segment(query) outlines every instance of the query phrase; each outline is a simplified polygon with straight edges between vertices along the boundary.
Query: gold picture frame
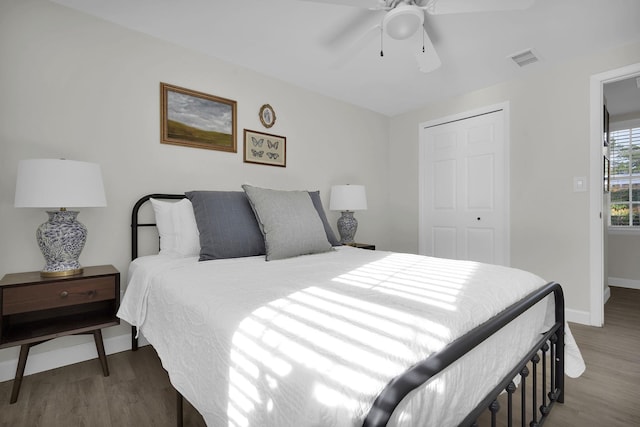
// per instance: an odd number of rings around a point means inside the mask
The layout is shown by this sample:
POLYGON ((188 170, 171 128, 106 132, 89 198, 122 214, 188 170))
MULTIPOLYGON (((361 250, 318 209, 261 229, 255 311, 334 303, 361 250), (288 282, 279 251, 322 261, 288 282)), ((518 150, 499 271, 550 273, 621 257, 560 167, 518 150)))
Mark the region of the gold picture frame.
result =
POLYGON ((160 82, 161 102, 161 143, 230 152, 237 152, 237 132, 236 117, 237 105, 236 101, 160 82))
POLYGON ((270 128, 274 125, 276 120, 276 116, 275 112, 272 107, 268 104, 264 104, 260 109, 259 113, 259 117, 262 124, 265 128, 270 128))
POLYGON ((286 137, 277 135, 269 134, 251 130, 244 129, 244 162, 268 165, 273 166, 286 167, 286 137))

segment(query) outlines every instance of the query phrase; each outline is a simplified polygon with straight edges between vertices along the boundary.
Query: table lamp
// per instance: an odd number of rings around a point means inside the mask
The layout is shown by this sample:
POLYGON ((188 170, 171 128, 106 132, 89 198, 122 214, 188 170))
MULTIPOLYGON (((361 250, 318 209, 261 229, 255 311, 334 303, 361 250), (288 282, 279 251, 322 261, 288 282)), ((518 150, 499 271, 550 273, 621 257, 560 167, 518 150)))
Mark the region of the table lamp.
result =
POLYGON ((329 210, 342 211, 341 217, 338 220, 337 225, 340 236, 340 242, 344 244, 350 244, 354 243, 354 237, 357 230, 358 223, 354 216, 354 210, 367 210, 367 204, 365 188, 363 185, 350 185, 335 185, 331 187, 330 202, 329 210))
POLYGON ((80 274, 82 270, 78 258, 85 244, 87 233, 86 227, 76 220, 79 211, 67 211, 67 207, 106 207, 106 201, 100 166, 99 164, 61 159, 30 159, 20 161, 18 167, 14 207, 49 208, 61 208, 56 211, 47 211, 49 219, 37 229, 36 238, 46 263, 40 274, 44 277, 53 277, 80 274))

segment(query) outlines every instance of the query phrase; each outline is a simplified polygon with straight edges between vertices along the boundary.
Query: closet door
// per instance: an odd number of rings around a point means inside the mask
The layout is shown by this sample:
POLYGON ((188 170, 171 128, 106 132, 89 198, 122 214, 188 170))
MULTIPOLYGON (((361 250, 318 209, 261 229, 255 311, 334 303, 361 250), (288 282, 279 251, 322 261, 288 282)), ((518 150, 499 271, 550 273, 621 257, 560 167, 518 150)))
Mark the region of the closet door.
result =
POLYGON ((499 110, 463 119, 422 127, 420 138, 420 253, 437 257, 470 260, 496 264, 508 265, 508 175, 505 160, 505 139, 504 110, 499 110))

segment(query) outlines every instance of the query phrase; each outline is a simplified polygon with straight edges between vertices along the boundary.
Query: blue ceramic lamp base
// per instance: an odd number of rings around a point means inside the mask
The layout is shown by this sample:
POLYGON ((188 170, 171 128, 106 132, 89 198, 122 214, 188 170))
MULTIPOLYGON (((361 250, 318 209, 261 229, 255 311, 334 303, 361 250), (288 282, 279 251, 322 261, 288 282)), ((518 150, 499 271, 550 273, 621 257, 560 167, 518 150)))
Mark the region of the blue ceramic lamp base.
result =
POLYGON ((46 262, 45 266, 41 272, 41 276, 46 277, 55 277, 73 275, 82 273, 82 268, 78 260, 80 254, 86 241, 87 231, 86 227, 81 223, 76 220, 78 213, 77 211, 67 211, 62 209, 59 211, 46 211, 50 219, 41 225, 37 230, 36 235, 37 241, 46 262))

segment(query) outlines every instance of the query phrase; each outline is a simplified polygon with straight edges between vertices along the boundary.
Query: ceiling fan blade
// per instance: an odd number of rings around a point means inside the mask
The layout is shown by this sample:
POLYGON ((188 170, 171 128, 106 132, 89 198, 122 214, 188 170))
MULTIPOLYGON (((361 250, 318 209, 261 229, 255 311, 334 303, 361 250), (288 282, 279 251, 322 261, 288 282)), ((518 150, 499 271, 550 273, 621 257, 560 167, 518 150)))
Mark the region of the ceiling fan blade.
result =
POLYGON ((355 7, 369 9, 378 9, 385 6, 384 0, 299 0, 302 1, 333 4, 345 6, 355 7))
POLYGON ((361 35, 381 21, 380 15, 380 11, 366 10, 358 10, 354 9, 352 14, 344 19, 333 24, 331 33, 323 38, 323 44, 328 48, 333 50, 338 49, 346 44, 348 45, 354 43, 361 35))
MULTIPOLYGON (((342 50, 334 61, 329 66, 330 69, 339 69, 351 60, 375 37, 380 37, 381 31, 381 25, 375 25, 365 32, 357 39, 347 47, 342 50)), ((376 54, 374 51, 372 54, 376 54)))
POLYGON ((416 58, 418 65, 419 70, 424 73, 428 73, 440 67, 442 63, 435 49, 431 40, 425 30, 424 35, 424 52, 420 51, 416 53, 416 58))
POLYGON ((482 12, 502 11, 517 10, 523 10, 532 6, 535 0, 431 0, 424 9, 431 15, 482 12))

